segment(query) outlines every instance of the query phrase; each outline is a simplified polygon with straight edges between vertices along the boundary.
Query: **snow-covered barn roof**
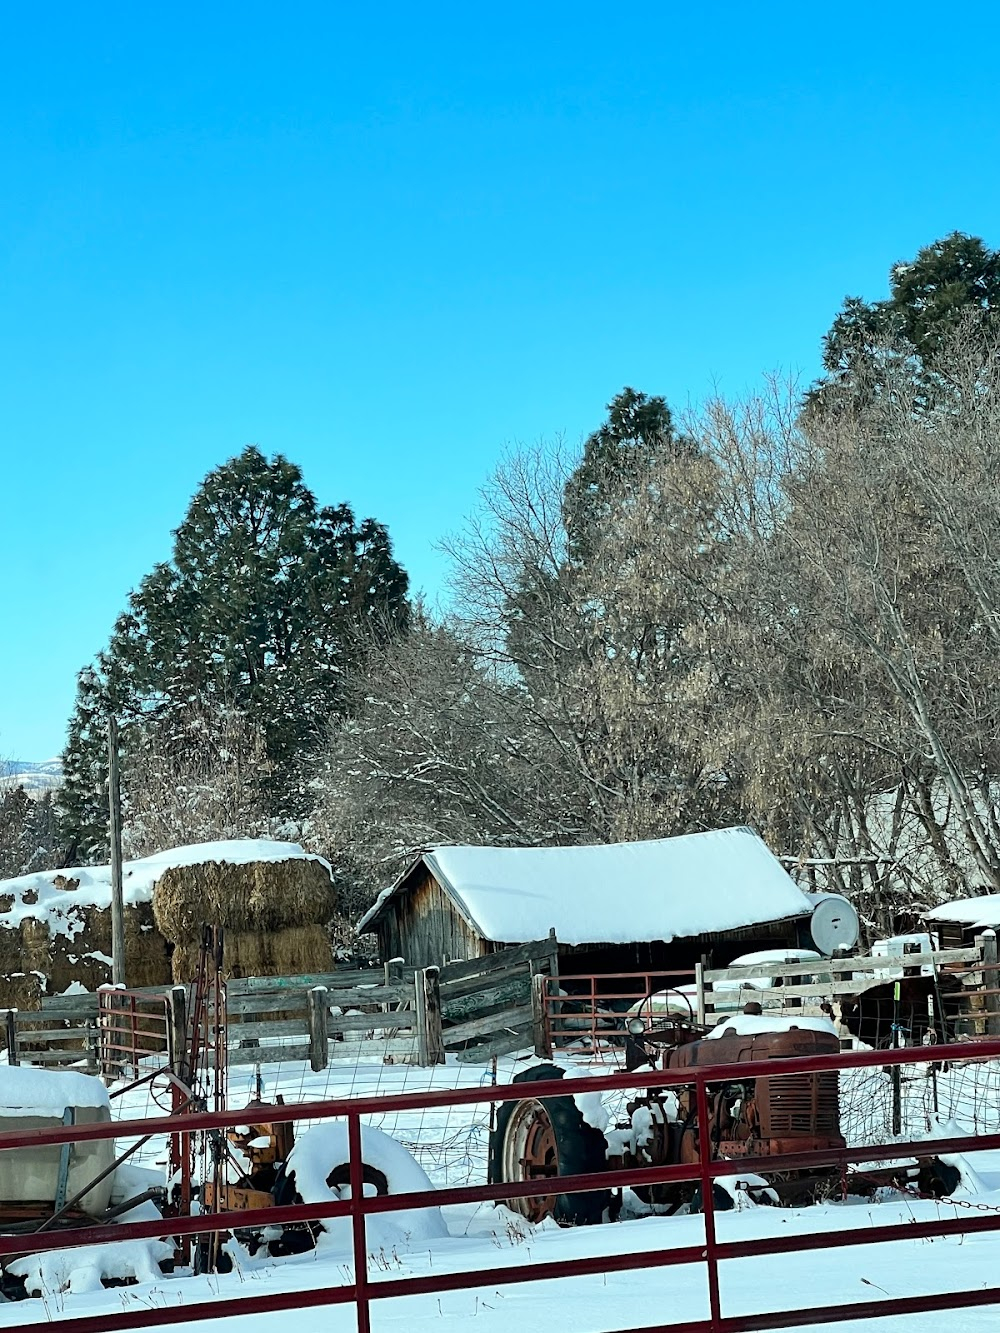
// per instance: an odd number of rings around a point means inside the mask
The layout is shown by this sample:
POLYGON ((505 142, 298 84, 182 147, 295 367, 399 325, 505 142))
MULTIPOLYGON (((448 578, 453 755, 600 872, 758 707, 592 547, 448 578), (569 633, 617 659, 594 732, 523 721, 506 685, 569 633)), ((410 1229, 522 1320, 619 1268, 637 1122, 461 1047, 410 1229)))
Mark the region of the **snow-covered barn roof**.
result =
POLYGON ((358 926, 359 931, 372 930, 392 897, 407 890, 415 868, 425 864, 463 917, 487 941, 512 944, 543 938, 553 927, 561 944, 632 943, 727 931, 811 914, 812 905, 753 829, 736 827, 652 841, 552 848, 513 848, 442 846, 425 849, 394 885, 383 891, 358 926))
POLYGON ((924 919, 928 921, 944 921, 973 926, 995 927, 1000 925, 1000 894, 988 894, 981 896, 953 900, 935 907, 924 914, 924 919))

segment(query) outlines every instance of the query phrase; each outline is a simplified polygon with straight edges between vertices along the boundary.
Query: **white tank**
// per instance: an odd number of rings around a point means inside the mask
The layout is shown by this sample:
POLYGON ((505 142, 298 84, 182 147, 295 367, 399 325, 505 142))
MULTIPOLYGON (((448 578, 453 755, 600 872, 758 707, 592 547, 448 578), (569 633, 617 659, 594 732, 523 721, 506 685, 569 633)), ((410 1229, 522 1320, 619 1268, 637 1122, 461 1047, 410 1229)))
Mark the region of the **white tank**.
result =
POLYGON ((832 893, 805 894, 812 904, 812 912, 809 924, 810 935, 817 949, 825 956, 830 957, 838 947, 853 949, 858 942, 860 930, 857 912, 849 900, 841 895, 832 893))
MULTIPOLYGON (((80 1125, 111 1122, 111 1114, 107 1090, 99 1079, 79 1072, 58 1072, 24 1066, 0 1068, 0 1132, 34 1128, 56 1128, 66 1123, 80 1125)), ((38 1203, 42 1210, 52 1210, 58 1195, 62 1158, 62 1145, 48 1145, 35 1148, 19 1148, 0 1152, 0 1209, 6 1203, 38 1203)), ((65 1199, 69 1199, 114 1162, 115 1139, 70 1144, 65 1199)), ((93 1217, 102 1214, 109 1205, 115 1174, 111 1173, 82 1198, 78 1206, 93 1217)))

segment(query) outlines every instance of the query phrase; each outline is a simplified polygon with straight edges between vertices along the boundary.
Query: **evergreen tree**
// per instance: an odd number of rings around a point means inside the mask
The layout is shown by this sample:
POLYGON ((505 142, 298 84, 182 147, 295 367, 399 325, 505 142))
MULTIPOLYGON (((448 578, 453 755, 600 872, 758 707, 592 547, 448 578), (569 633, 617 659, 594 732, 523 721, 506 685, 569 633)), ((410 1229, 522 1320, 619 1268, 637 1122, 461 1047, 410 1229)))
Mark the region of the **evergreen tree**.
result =
POLYGON ((22 785, 8 788, 0 794, 0 880, 54 867, 58 859, 57 848, 58 836, 52 792, 46 791, 36 799, 32 798, 22 785))
POLYGON ((887 299, 869 303, 858 297, 848 297, 824 339, 823 362, 827 374, 806 396, 811 407, 826 407, 871 394, 904 364, 922 388, 922 399, 930 404, 940 399, 939 356, 963 322, 977 322, 985 335, 996 328, 1000 306, 1000 251, 990 250, 981 239, 956 232, 920 250, 912 261, 895 263, 890 272, 890 294, 887 299))
POLYGON ((393 558, 386 528, 369 518, 357 524, 349 506, 319 507, 296 466, 280 455, 269 461, 253 446, 207 475, 176 534, 172 561, 158 565, 141 583, 115 627, 108 649, 82 673, 64 761, 66 783, 61 802, 68 830, 85 856, 101 855, 106 845, 107 805, 104 747, 106 718, 112 709, 118 717, 126 749, 131 725, 154 720, 161 735, 168 735, 173 717, 180 733, 192 706, 238 709, 265 738, 269 813, 280 817, 301 815, 308 804, 299 762, 324 738, 328 720, 342 708, 342 681, 356 654, 359 628, 384 637, 405 624, 407 575, 393 558))
POLYGON ((592 553, 594 542, 600 540, 602 531, 613 518, 614 510, 635 501, 637 489, 648 485, 655 469, 664 459, 692 456, 692 443, 676 433, 670 409, 662 396, 649 396, 627 386, 607 404, 607 419, 586 439, 583 456, 565 486, 564 511, 571 560, 584 564, 592 553))

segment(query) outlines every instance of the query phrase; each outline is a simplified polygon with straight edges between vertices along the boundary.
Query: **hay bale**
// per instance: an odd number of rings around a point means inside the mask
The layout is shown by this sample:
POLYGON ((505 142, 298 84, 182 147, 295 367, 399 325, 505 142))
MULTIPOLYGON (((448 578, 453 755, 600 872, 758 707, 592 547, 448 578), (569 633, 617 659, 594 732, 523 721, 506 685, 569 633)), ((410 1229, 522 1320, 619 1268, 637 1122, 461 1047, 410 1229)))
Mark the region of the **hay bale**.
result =
POLYGON ((153 903, 155 921, 161 933, 174 944, 187 947, 199 939, 203 924, 216 925, 240 934, 257 935, 326 923, 336 907, 336 894, 329 871, 321 862, 298 857, 277 861, 261 861, 242 864, 211 862, 167 869, 154 886, 153 903))
MULTIPOLYGON (((313 924, 267 933, 230 932, 225 935, 223 964, 226 977, 270 976, 284 976, 333 970, 333 955, 327 932, 322 926, 313 924)), ((192 982, 197 974, 200 947, 192 942, 175 945, 172 961, 174 983, 192 982)))
POLYGON ((41 999, 44 992, 44 978, 33 972, 6 972, 0 981, 0 1008, 16 1008, 20 1010, 39 1010, 41 1006, 41 999))
MULTIPOLYGON (((20 998, 23 988, 17 979, 20 974, 41 974, 29 991, 53 995, 62 993, 74 982, 92 991, 111 981, 111 911, 90 906, 78 909, 69 925, 73 935, 58 931, 50 934, 50 921, 29 917, 24 919, 19 928, 0 927, 0 1007, 25 1007, 20 998)), ((126 905, 124 917, 126 978, 129 985, 139 987, 171 984, 170 945, 155 928, 151 904, 126 905)))
MULTIPOLYGON (((25 969, 23 961, 23 947, 21 933, 18 927, 0 926, 0 982, 4 983, 16 974, 22 973, 25 969)), ((0 995, 0 1004, 5 1005, 13 1004, 0 995)))

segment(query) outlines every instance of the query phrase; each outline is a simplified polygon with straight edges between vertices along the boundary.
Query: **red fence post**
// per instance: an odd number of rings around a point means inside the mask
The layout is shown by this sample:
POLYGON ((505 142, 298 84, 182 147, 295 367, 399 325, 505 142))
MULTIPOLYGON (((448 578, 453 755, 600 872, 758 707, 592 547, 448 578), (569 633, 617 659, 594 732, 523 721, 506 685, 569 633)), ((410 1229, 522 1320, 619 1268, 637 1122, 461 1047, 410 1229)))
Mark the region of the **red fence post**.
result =
POLYGON ((348 1111, 349 1174, 351 1189, 351 1212, 358 1333, 370 1333, 370 1314, 368 1290, 366 1225, 364 1192, 363 1157, 360 1118, 356 1112, 348 1111))
POLYGON ((705 1253, 709 1291, 710 1317, 713 1333, 721 1327, 721 1312, 718 1265, 716 1244, 714 1196, 714 1180, 710 1171, 711 1155, 711 1133, 706 1082, 703 1076, 696 1074, 696 1092, 699 1152, 701 1173, 702 1208, 705 1226, 705 1253))

